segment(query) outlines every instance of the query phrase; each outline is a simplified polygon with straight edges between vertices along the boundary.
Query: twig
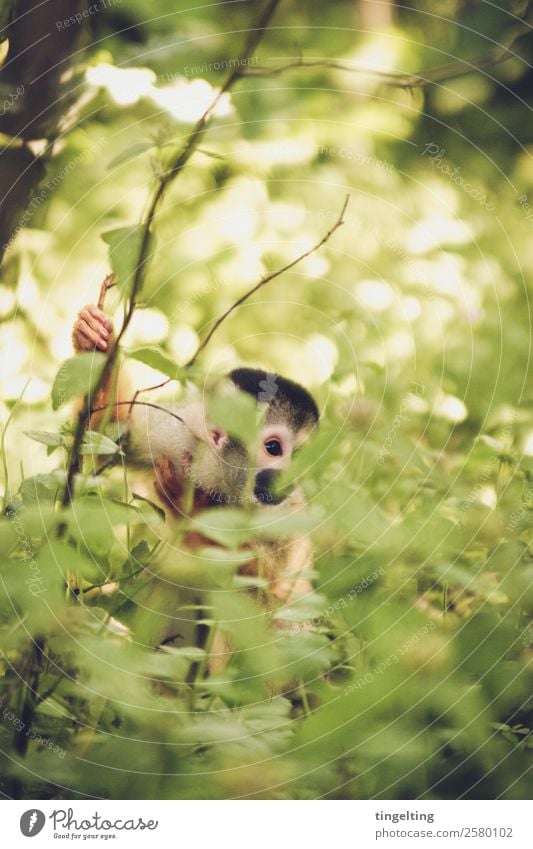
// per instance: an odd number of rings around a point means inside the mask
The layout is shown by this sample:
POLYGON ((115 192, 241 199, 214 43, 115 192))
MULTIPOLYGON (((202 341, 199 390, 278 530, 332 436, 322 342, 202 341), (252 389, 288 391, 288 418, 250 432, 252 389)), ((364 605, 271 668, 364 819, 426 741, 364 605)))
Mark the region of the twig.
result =
MULTIPOLYGON (((132 400, 114 402, 90 409, 90 416, 94 413, 99 412, 121 406, 129 406, 128 415, 131 415, 133 406, 143 406, 152 408, 160 411, 166 413, 181 423, 185 423, 181 417, 164 407, 148 402, 136 401, 139 392, 137 392, 132 400)), ((117 456, 115 453, 97 469, 94 474, 98 476, 109 467, 114 464, 117 456)))
POLYGON ((36 705, 38 701, 38 688, 41 671, 41 661, 44 656, 45 646, 45 641, 43 637, 38 637, 34 640, 32 649, 29 656, 29 679, 26 683, 26 687, 21 715, 21 727, 15 732, 13 745, 16 752, 23 758, 27 752, 29 739, 31 735, 32 726, 36 705))
POLYGON ((523 36, 531 33, 530 13, 518 25, 512 28, 507 36, 501 43, 490 49, 486 53, 444 64, 432 69, 411 74, 394 73, 356 67, 345 62, 334 60, 309 60, 301 59, 271 68, 264 66, 251 66, 245 71, 244 77, 265 77, 278 75, 291 70, 302 69, 323 68, 348 72, 373 79, 388 86, 403 89, 421 88, 427 85, 448 81, 475 71, 481 71, 494 66, 516 55, 512 49, 518 40, 523 36))
MULTIPOLYGON (((149 259, 149 249, 154 219, 169 185, 185 166, 204 136, 210 119, 224 93, 228 92, 243 75, 250 59, 263 37, 280 0, 269 0, 249 34, 239 59, 222 86, 189 134, 182 149, 159 182, 155 190, 143 223, 143 230, 139 254, 133 277, 129 301, 120 331, 110 351, 101 374, 94 389, 94 394, 96 398, 107 384, 118 355, 119 347, 133 316, 149 259)), ((62 506, 67 507, 73 498, 73 480, 79 468, 80 452, 84 435, 90 416, 90 398, 86 396, 79 417, 69 458, 65 487, 62 499, 62 506)), ((66 528, 62 525, 59 532, 63 534, 66 528)))
MULTIPOLYGON (((333 234, 344 222, 344 216, 349 200, 349 195, 347 195, 338 219, 334 225, 316 245, 284 267, 273 273, 266 278, 262 278, 259 282, 240 298, 217 319, 214 325, 201 343, 193 356, 184 367, 187 368, 191 367, 196 361, 199 355, 205 348, 220 325, 228 318, 230 314, 257 291, 265 285, 285 272, 316 251, 327 242, 333 234)), ((142 389, 137 391, 132 402, 125 403, 136 403, 136 398, 141 394, 163 387, 176 378, 169 378, 162 382, 142 389)))
POLYGON ((112 579, 99 583, 91 585, 79 591, 84 594, 92 591, 99 588, 112 585, 118 585, 130 579, 135 577, 143 572, 146 567, 142 566, 140 568, 120 578, 116 578, 112 579))
POLYGON ((143 406, 152 408, 166 413, 182 423, 184 423, 183 418, 169 410, 159 405, 147 402, 137 401, 133 399, 131 400, 115 402, 90 409, 90 415, 104 410, 120 406, 143 406))
POLYGON ((128 417, 130 417, 132 412, 132 408, 137 402, 137 397, 145 391, 150 391, 158 389, 163 387, 167 385, 174 378, 168 378, 163 381, 155 385, 153 385, 147 390, 140 389, 136 391, 130 403, 130 409, 128 412, 128 417))
POLYGON ((101 286, 100 293, 97 305, 99 309, 103 310, 106 295, 108 290, 116 285, 115 278, 115 274, 108 274, 105 278, 101 286))
MULTIPOLYGON (((338 228, 344 223, 344 216, 349 200, 349 195, 347 195, 338 219, 333 226, 317 244, 284 267, 262 279, 235 302, 216 320, 214 325, 200 344, 192 358, 186 363, 185 368, 192 367, 200 354, 205 348, 221 324, 228 318, 230 314, 262 287, 296 265, 324 245, 338 228)), ((161 388, 172 382, 176 378, 169 377, 163 382, 138 390, 131 402, 123 402, 135 404, 138 395, 161 388)))
POLYGON ((213 326, 200 344, 193 356, 186 365, 187 368, 192 366, 196 361, 201 352, 204 350, 214 334, 220 326, 229 316, 237 308, 265 285, 281 275, 321 248, 330 238, 333 234, 344 222, 344 216, 349 200, 349 194, 345 199, 339 216, 337 220, 327 233, 323 236, 321 240, 311 248, 283 267, 263 278, 228 308, 215 322, 213 326))

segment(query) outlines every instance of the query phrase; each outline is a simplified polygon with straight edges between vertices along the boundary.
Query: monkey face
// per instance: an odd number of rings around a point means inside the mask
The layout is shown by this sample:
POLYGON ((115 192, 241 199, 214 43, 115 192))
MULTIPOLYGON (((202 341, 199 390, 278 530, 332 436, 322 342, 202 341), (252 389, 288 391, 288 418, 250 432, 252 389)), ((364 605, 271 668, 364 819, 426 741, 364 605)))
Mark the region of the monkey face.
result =
POLYGON ((202 405, 198 406, 195 416, 184 415, 185 421, 200 443, 200 456, 195 466, 195 482, 218 503, 242 503, 246 497, 261 505, 276 504, 284 500, 289 493, 279 494, 275 485, 282 469, 289 464, 293 451, 303 442, 318 421, 318 410, 313 399, 304 388, 285 378, 259 370, 243 368, 235 370, 229 375, 234 389, 251 395, 257 403, 263 424, 252 446, 246 446, 207 420, 206 412, 202 405))
POLYGON ((229 376, 236 389, 251 395, 264 411, 264 425, 261 432, 253 470, 255 481, 254 493, 258 502, 264 504, 276 504, 285 499, 289 493, 276 493, 275 483, 282 469, 288 465, 294 452, 305 440, 309 434, 318 423, 319 417, 318 407, 309 392, 297 383, 281 376, 261 369, 241 368, 232 371, 229 376))
POLYGON ((217 429, 212 429, 210 442, 202 447, 194 472, 197 485, 216 503, 239 504, 247 496, 261 505, 277 504, 284 500, 287 494, 280 495, 276 490, 276 483, 282 468, 289 463, 292 451, 292 440, 290 434, 281 426, 274 427, 268 425, 261 433, 255 459, 251 456, 254 452, 250 450, 241 442, 223 434, 217 429))

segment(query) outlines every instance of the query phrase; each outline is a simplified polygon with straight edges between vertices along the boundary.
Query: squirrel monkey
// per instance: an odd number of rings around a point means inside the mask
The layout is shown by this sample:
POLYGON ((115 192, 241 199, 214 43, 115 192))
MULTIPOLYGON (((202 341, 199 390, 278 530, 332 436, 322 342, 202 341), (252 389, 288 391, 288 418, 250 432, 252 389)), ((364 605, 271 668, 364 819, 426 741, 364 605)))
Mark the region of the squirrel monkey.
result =
MULTIPOLYGON (((259 369, 236 368, 228 376, 234 388, 253 397, 264 412, 256 456, 251 458, 245 446, 209 421, 204 401, 198 400, 186 401, 157 409, 149 406, 121 404, 114 405, 112 418, 128 421, 128 457, 134 464, 153 469, 155 488, 168 516, 184 516, 185 496, 192 484, 195 493, 188 514, 205 508, 240 503, 248 492, 259 510, 286 509, 291 512, 305 507, 303 496, 297 488, 284 497, 276 494, 275 483, 280 471, 289 464, 293 451, 301 445, 318 423, 319 413, 316 403, 307 390, 293 381, 259 369)), ((307 535, 284 540, 265 540, 261 547, 261 577, 270 584, 266 595, 272 608, 288 604, 312 590, 307 574, 312 562, 311 544, 307 535)), ((78 314, 73 330, 73 345, 77 353, 95 350, 109 351, 113 340, 113 326, 99 306, 87 305, 78 314)), ((120 375, 117 390, 117 402, 130 401, 134 394, 120 375)), ((251 560, 239 569, 240 574, 258 575, 258 561, 251 560)), ((102 408, 109 402, 110 387, 105 387, 95 407, 102 408)), ((277 619, 276 628, 291 628, 289 623, 277 619)), ((227 661, 227 650, 220 649, 217 656, 225 657, 227 661)))

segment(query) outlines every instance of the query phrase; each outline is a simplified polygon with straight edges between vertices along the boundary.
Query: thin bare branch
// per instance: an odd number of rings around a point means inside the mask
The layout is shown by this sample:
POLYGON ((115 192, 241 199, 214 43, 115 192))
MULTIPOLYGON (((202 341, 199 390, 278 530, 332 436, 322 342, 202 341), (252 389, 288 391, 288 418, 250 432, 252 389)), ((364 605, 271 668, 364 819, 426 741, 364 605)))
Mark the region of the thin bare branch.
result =
POLYGON ((463 76, 472 72, 485 70, 517 55, 513 50, 518 40, 532 32, 531 13, 511 29, 506 38, 485 53, 468 58, 456 60, 425 71, 409 74, 386 72, 355 66, 347 62, 325 59, 300 59, 269 68, 268 66, 250 66, 243 76, 250 77, 267 77, 279 75, 292 70, 322 68, 353 73, 391 87, 409 90, 424 87, 431 84, 441 83, 463 76))
POLYGON ((97 304, 99 309, 103 309, 106 295, 108 290, 116 285, 115 278, 115 274, 108 274, 105 278, 101 286, 98 302, 97 304))
POLYGON ((225 320, 243 303, 247 300, 260 289, 270 282, 295 266, 309 256, 321 248, 330 238, 333 234, 344 222, 344 216, 349 200, 349 195, 347 195, 338 218, 334 224, 318 243, 311 248, 283 267, 263 278, 254 286, 236 301, 218 318, 197 349, 194 355, 185 366, 190 368, 196 361, 198 357, 206 347, 214 334, 225 320))
POLYGON ((146 392, 154 391, 167 385, 177 378, 170 377, 157 384, 137 390, 131 403, 135 403, 138 395, 143 394, 146 392))
MULTIPOLYGON (((205 348, 218 328, 229 315, 252 295, 265 285, 296 265, 308 256, 315 252, 327 242, 333 234, 344 222, 344 216, 349 200, 349 195, 347 195, 344 202, 342 209, 338 218, 334 225, 316 245, 284 267, 273 273, 267 277, 262 279, 242 296, 219 317, 205 338, 201 343, 191 360, 186 364, 185 368, 191 367, 196 361, 199 355, 205 348)), ((175 378, 170 377, 163 381, 141 389, 136 392, 131 402, 123 402, 132 404, 139 403, 135 401, 139 395, 161 388, 172 382, 175 378)))
POLYGON ((183 418, 162 406, 148 402, 138 401, 134 399, 125 401, 115 402, 92 408, 90 412, 90 416, 94 413, 121 406, 140 406, 149 407, 165 413, 182 423, 184 423, 183 418))

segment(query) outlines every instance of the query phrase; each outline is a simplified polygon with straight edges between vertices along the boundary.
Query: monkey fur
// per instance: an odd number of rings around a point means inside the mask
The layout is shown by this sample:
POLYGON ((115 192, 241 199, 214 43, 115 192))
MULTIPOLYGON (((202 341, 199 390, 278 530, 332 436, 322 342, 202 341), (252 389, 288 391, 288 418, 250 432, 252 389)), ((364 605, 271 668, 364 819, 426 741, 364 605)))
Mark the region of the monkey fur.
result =
MULTIPOLYGON (((237 503, 250 490, 258 510, 283 509, 290 513, 306 506, 303 495, 297 488, 284 498, 276 494, 275 483, 281 469, 287 465, 294 450, 299 447, 318 423, 319 411, 311 395, 295 382, 259 369, 237 368, 228 375, 233 391, 240 391, 252 396, 264 411, 258 456, 251 459, 245 446, 209 422, 204 402, 194 399, 162 409, 119 403, 111 407, 113 419, 128 422, 128 458, 136 465, 152 470, 155 478, 153 484, 169 520, 184 515, 184 498, 190 487, 194 488, 193 499, 187 502, 190 515, 208 507, 237 503), (254 477, 252 489, 250 478, 251 473, 254 477)), ((263 602, 271 609, 287 605, 312 590, 307 574, 312 566, 312 547, 307 535, 284 540, 266 541, 261 545, 261 576, 269 583, 263 602)), ((73 344, 77 353, 98 349, 106 353, 112 343, 113 331, 111 323, 99 307, 89 305, 79 312, 73 331, 73 344)), ((227 663, 231 648, 223 636, 218 636, 212 648, 209 672, 221 671, 227 663)), ((134 394, 121 374, 116 389, 118 402, 130 401, 134 394)), ((240 575, 258 576, 259 560, 251 560, 239 568, 240 575)), ((108 385, 103 390, 94 407, 107 407, 111 393, 108 385)), ((206 541, 192 534, 187 541, 191 548, 205 545, 206 541)), ((102 412, 92 415, 91 427, 98 426, 102 412)), ((290 630, 290 623, 276 619, 276 627, 290 630)))

